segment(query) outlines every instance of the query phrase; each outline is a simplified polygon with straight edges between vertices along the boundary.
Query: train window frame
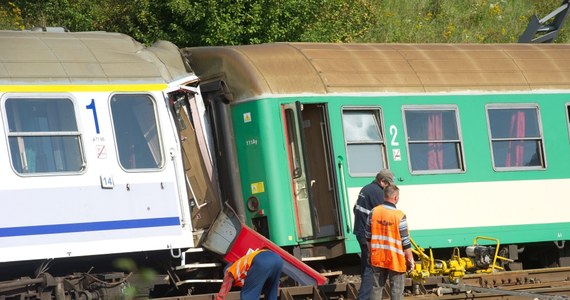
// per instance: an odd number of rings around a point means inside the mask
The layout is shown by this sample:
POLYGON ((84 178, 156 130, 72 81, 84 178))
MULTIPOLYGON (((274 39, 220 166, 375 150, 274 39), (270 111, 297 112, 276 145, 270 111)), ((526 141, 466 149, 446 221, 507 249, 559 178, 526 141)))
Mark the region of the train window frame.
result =
POLYGON ((304 171, 302 160, 302 154, 300 150, 301 146, 297 144, 300 140, 298 135, 296 123, 297 121, 296 117, 295 110, 291 108, 284 108, 285 118, 285 124, 287 131, 287 138, 290 144, 289 147, 289 151, 290 151, 293 175, 293 179, 299 178, 303 175, 304 171))
MULTIPOLYGON (((149 93, 112 93, 109 97, 108 105, 115 145, 116 156, 120 167, 126 172, 153 172, 162 170, 164 168, 166 159, 163 147, 162 134, 160 126, 160 121, 158 113, 158 103, 153 95, 149 93), (121 115, 121 118, 115 118, 113 105, 116 97, 138 97, 149 99, 152 106, 152 115, 154 118, 154 128, 147 128, 146 133, 147 135, 150 130, 154 130, 154 137, 152 132, 149 139, 156 140, 156 144, 152 145, 148 145, 150 141, 143 133, 141 141, 139 138, 139 142, 146 142, 147 148, 146 158, 144 161, 148 162, 154 159, 155 164, 151 167, 147 166, 141 167, 127 167, 123 164, 123 160, 127 158, 122 156, 123 151, 130 151, 123 148, 125 140, 117 136, 118 132, 117 128, 126 124, 134 124, 140 126, 132 129, 138 129, 142 132, 141 123, 142 120, 132 119, 134 123, 124 122, 123 119, 126 115, 121 115), (160 161, 156 161, 157 157, 160 161), (152 156, 152 159, 147 159, 152 156)), ((120 137, 129 137, 130 140, 135 134, 128 132, 120 137)), ((136 118, 140 114, 131 114, 136 118)), ((134 146, 134 142, 132 142, 130 146, 134 146)))
POLYGON ((77 101, 72 95, 55 93, 46 94, 34 93, 20 93, 14 94, 8 93, 1 98, 2 116, 12 170, 19 176, 26 177, 76 175, 85 173, 87 164, 84 148, 83 136, 80 125, 77 101), (25 114, 19 114, 17 110, 26 108, 24 103, 21 107, 8 107, 11 100, 18 101, 37 101, 39 104, 28 107, 25 114), (34 129, 12 130, 11 127, 21 127, 24 121, 12 119, 14 115, 18 119, 24 117, 28 118, 25 125, 35 124, 34 129), (29 157, 43 157, 43 164, 46 171, 37 171, 39 163, 37 161, 32 164, 29 157), (15 145, 10 141, 16 139, 15 145), (37 155, 40 151, 43 155, 37 155), (60 105, 55 101, 60 101, 60 105))
POLYGON ((568 134, 568 140, 570 144, 570 102, 568 102, 565 104, 566 112, 566 119, 568 134))
MULTIPOLYGON (((343 131, 343 138, 345 149, 348 173, 352 177, 366 177, 375 176, 380 169, 385 168, 389 168, 388 164, 384 123, 381 106, 345 106, 341 108, 341 122, 343 131), (347 135, 344 116, 346 111, 352 111, 371 112, 377 121, 376 122, 378 133, 380 139, 375 141, 370 140, 368 141, 360 140, 362 141, 350 141, 347 139, 347 135), (349 149, 351 145, 362 145, 364 144, 368 145, 372 144, 376 144, 380 145, 380 149, 378 152, 380 155, 379 163, 382 165, 370 170, 362 172, 354 169, 356 164, 353 160, 349 149), (350 162, 354 162, 354 165, 350 162)), ((362 157, 371 157, 366 155, 365 155, 362 157)))
MULTIPOLYGON (((487 121, 488 136, 490 149, 492 166, 494 170, 499 172, 504 171, 515 171, 538 170, 545 170, 547 166, 546 152, 544 140, 544 136, 541 119, 540 108, 537 103, 514 103, 510 104, 499 103, 485 105, 485 110, 487 121), (515 110, 517 109, 533 109, 536 117, 536 131, 539 136, 537 137, 511 137, 493 138, 493 134, 491 124, 491 118, 489 114, 489 110, 515 110), (494 147, 493 142, 512 141, 514 140, 533 141, 538 141, 539 150, 535 152, 540 155, 538 165, 526 166, 497 166, 497 156, 494 147)), ((511 122, 515 122, 512 119, 511 122)), ((506 157, 505 159, 505 165, 506 163, 506 157)))
MULTIPOLYGON (((408 169, 412 175, 431 174, 458 174, 465 173, 467 169, 462 132, 459 109, 457 105, 451 105, 445 104, 443 105, 406 105, 402 106, 402 116, 406 145, 406 150, 408 154, 408 169), (442 168, 438 169, 420 168, 415 169, 413 162, 413 153, 411 145, 428 144, 434 144, 433 140, 413 140, 410 136, 408 125, 409 118, 406 113, 414 111, 419 112, 442 111, 452 112, 454 117, 456 133, 456 138, 445 138, 443 137, 437 140, 437 144, 449 144, 453 143, 454 147, 448 149, 454 149, 456 168, 442 168)), ((449 151, 442 148, 440 148, 442 156, 445 151, 449 151)), ((428 167, 429 163, 429 157, 426 161, 426 167, 428 167)), ((443 167, 444 162, 441 163, 443 167)))

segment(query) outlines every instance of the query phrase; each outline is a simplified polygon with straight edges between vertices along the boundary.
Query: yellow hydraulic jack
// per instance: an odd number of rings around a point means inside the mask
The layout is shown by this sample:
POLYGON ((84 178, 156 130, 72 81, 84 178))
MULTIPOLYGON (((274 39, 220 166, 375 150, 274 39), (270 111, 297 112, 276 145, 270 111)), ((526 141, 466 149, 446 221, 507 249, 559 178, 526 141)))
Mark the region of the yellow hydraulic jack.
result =
POLYGON ((447 276, 450 282, 457 283, 467 272, 476 273, 490 273, 503 270, 505 269, 497 264, 498 260, 509 262, 513 262, 512 260, 498 255, 500 243, 498 239, 486 237, 478 236, 474 240, 474 245, 466 248, 466 257, 461 257, 460 251, 457 247, 453 249, 452 257, 446 261, 434 258, 431 248, 429 250, 429 256, 425 253, 425 249, 420 247, 412 240, 411 242, 413 246, 412 251, 419 257, 420 263, 415 264, 415 269, 409 272, 409 276, 415 282, 420 283, 424 283, 426 279, 431 276, 447 276), (495 241, 495 246, 482 246, 478 244, 479 240, 495 241))

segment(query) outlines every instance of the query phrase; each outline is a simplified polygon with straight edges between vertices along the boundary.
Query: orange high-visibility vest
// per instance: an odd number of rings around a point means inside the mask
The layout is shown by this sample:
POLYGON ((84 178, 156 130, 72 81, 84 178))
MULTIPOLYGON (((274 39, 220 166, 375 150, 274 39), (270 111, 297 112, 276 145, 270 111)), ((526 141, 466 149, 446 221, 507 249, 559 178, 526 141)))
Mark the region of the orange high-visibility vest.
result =
POLYGON ((233 276, 234 280, 234 285, 239 287, 243 287, 246 276, 247 278, 247 273, 251 266, 254 257, 259 253, 266 250, 264 249, 258 249, 244 256, 237 260, 229 267, 227 271, 233 276))
POLYGON ((402 211, 395 209, 389 209, 382 206, 378 206, 372 210, 371 223, 371 238, 370 242, 371 248, 371 265, 399 272, 406 272, 406 261, 401 239, 399 228, 400 222, 405 215, 402 211))

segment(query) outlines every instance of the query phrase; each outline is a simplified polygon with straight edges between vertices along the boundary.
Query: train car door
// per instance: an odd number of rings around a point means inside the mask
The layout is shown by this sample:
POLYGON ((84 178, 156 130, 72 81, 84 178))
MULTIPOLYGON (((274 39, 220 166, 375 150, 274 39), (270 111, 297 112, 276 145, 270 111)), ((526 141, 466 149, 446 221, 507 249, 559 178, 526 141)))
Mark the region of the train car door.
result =
POLYGON ((194 202, 192 206, 192 228, 197 231, 207 229, 215 219, 221 208, 221 202, 216 181, 212 180, 213 176, 209 175, 207 170, 212 168, 207 165, 210 163, 203 153, 202 149, 200 148, 201 144, 205 144, 203 134, 200 138, 196 131, 191 119, 197 120, 197 112, 195 96, 189 93, 182 93, 177 95, 171 93, 171 107, 182 147, 183 163, 187 191, 190 198, 189 200, 194 202))
POLYGON ((291 180, 293 188, 297 222, 298 235, 301 240, 308 240, 329 237, 336 237, 342 235, 340 218, 338 190, 333 159, 330 135, 330 129, 326 105, 322 103, 318 104, 303 104, 296 102, 282 105, 288 151, 291 180))

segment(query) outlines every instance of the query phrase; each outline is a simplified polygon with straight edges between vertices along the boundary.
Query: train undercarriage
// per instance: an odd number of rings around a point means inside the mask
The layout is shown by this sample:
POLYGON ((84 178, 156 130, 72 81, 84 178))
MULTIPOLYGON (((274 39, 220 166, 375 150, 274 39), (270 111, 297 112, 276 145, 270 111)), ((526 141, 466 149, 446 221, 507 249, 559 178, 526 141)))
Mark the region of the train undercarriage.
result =
MULTIPOLYGON (((143 253, 127 258, 123 256, 111 256, 83 259, 53 260, 41 262, 20 263, 8 265, 0 283, 0 299, 139 299, 143 298, 170 299, 211 299, 221 283, 221 272, 223 264, 218 257, 199 247, 185 252, 184 264, 165 253, 143 253), (8 275, 19 274, 18 279, 8 280, 8 275), (99 270, 114 270, 105 273, 99 270)), ((456 299, 457 295, 464 295, 468 292, 489 297, 526 296, 519 288, 529 285, 540 286, 556 295, 556 289, 570 291, 570 253, 563 243, 551 243, 501 246, 498 252, 493 245, 467 248, 471 255, 462 256, 454 249, 434 249, 428 252, 416 245, 416 252, 423 251, 424 261, 417 259, 418 269, 407 279, 406 296, 411 297, 436 297, 443 299, 456 299), (553 286, 544 282, 561 281, 553 286)), ((328 284, 317 286, 300 286, 284 275, 280 299, 356 299, 360 282, 359 273, 359 258, 355 255, 344 255, 331 260, 305 262, 330 280, 328 284)), ((229 294, 228 299, 239 299, 239 292, 235 291, 229 294)), ((548 299, 564 299, 560 298, 543 298, 548 299)))

